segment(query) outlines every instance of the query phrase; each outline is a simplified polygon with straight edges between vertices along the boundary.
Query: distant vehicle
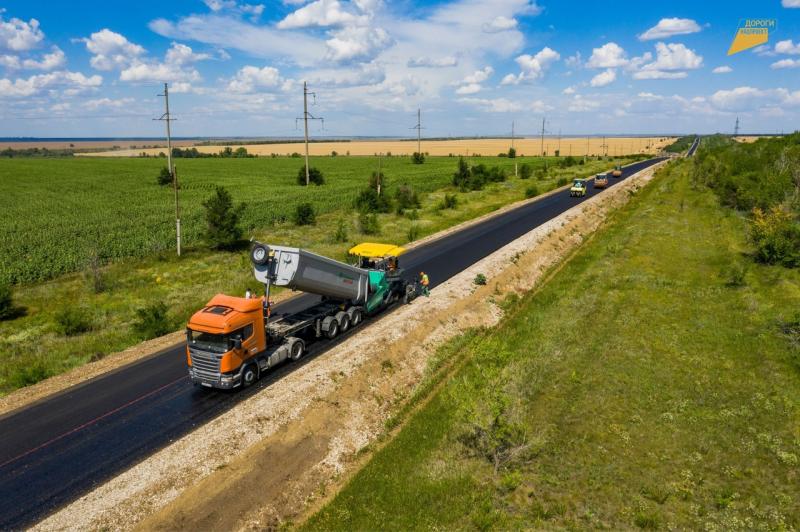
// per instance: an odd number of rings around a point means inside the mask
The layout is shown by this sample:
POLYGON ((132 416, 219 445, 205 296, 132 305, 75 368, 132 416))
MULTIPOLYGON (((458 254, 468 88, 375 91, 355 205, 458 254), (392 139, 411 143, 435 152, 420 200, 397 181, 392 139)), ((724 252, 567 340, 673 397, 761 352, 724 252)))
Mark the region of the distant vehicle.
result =
POLYGON ((585 179, 575 179, 571 188, 570 189, 570 197, 585 197, 587 190, 587 184, 585 179))
POLYGON ((601 174, 597 174, 594 179, 593 184, 594 188, 606 188, 609 182, 607 174, 603 173, 601 174))
POLYGON ((622 173, 622 169, 620 165, 617 165, 612 172, 612 176, 615 177, 621 177, 622 173))

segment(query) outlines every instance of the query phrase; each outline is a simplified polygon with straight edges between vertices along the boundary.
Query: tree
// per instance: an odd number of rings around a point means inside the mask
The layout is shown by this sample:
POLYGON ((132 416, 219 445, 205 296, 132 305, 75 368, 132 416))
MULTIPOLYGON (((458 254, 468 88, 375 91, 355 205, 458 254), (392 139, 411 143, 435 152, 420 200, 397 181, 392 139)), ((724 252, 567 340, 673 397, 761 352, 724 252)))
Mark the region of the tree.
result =
POLYGON ((316 215, 314 207, 311 203, 306 202, 297 205, 294 217, 294 223, 299 226, 308 225, 314 225, 316 222, 316 215))
POLYGON ((205 239, 210 246, 215 249, 224 249, 234 247, 242 237, 243 232, 239 225, 240 215, 245 206, 244 202, 235 207, 230 193, 223 187, 217 186, 214 194, 201 204, 205 209, 205 217, 207 224, 205 239))
POLYGON ((397 205, 397 214, 403 214, 405 210, 409 209, 420 208, 420 202, 417 194, 411 185, 405 184, 398 188, 395 194, 397 205))
POLYGON ((157 181, 158 185, 163 186, 172 184, 173 180, 171 173, 167 167, 162 167, 157 177, 157 181))
POLYGON ((508 158, 515 158, 517 153, 515 148, 511 147, 508 151, 508 158))
POLYGON ((412 155, 412 162, 415 164, 423 164, 425 160, 425 155, 422 153, 418 152, 414 152, 412 155))
POLYGON ((355 201, 355 206, 358 211, 364 213, 374 213, 378 212, 385 213, 391 211, 391 203, 383 194, 379 195, 374 188, 369 187, 361 191, 355 201))
MULTIPOLYGON (((320 185, 324 185, 324 177, 321 171, 314 167, 309 167, 309 184, 320 185)), ((306 179, 305 166, 303 166, 299 169, 297 177, 297 181, 299 185, 306 185, 306 179)))
POLYGON ((519 177, 522 179, 528 179, 531 177, 532 173, 532 168, 529 164, 525 163, 523 163, 519 168, 519 177))
POLYGON ((385 176, 383 172, 373 171, 370 177, 369 182, 369 187, 375 190, 378 194, 382 194, 385 189, 386 185, 386 180, 385 176))
POLYGON ((471 175, 469 167, 466 161, 463 157, 459 157, 458 166, 457 170, 453 177, 453 185, 466 190, 471 175))

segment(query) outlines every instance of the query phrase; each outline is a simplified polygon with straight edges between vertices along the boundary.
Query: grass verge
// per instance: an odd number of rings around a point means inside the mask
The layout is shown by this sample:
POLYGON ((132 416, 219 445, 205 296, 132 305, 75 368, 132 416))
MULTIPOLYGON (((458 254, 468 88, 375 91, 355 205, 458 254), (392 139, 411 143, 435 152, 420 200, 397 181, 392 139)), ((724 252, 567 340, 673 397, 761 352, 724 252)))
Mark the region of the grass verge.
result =
POLYGON ((638 528, 791 529, 800 525, 800 373, 793 318, 800 299, 800 272, 774 266, 754 265, 735 283, 730 283, 730 265, 751 251, 745 243, 742 218, 721 207, 712 193, 691 188, 687 175, 688 163, 678 163, 612 218, 611 223, 581 250, 533 297, 521 298, 497 328, 454 341, 468 360, 325 508, 303 525, 307 529, 343 530, 396 529, 638 528))

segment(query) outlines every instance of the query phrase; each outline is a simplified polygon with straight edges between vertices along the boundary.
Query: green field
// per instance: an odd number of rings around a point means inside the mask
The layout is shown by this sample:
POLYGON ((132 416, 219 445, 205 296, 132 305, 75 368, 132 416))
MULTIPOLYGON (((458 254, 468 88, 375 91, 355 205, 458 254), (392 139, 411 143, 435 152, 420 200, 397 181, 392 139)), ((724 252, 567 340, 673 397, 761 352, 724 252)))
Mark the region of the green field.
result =
MULTIPOLYGON (((369 174, 377 167, 377 159, 369 157, 313 157, 311 164, 323 170, 328 184, 307 189, 295 183, 302 160, 287 158, 176 160, 181 182, 185 252, 179 260, 174 253, 173 198, 171 189, 158 187, 155 177, 164 160, 148 159, 0 159, 0 187, 8 208, 0 212, 0 283, 6 280, 26 281, 13 287, 15 304, 25 312, 20 318, 0 322, 0 351, 6 356, 0 367, 0 393, 4 393, 133 345, 144 337, 132 329, 138 309, 162 300, 169 307, 168 326, 175 331, 216 292, 243 293, 246 287, 255 288, 246 250, 226 252, 209 250, 199 239, 203 226, 201 202, 211 195, 214 185, 224 185, 236 200, 249 204, 242 218, 246 237, 310 248, 325 255, 344 258, 350 245, 364 240, 402 244, 487 213, 509 203, 555 187, 558 179, 595 173, 632 159, 592 160, 585 164, 556 170, 551 157, 547 176, 525 180, 513 177, 513 160, 495 157, 472 158, 472 164, 501 165, 511 176, 507 181, 488 184, 482 191, 460 192, 450 184, 458 159, 432 156, 422 165, 414 165, 405 156, 382 159, 389 195, 401 184, 409 183, 420 193, 421 207, 413 215, 378 214, 379 234, 362 234, 352 200, 367 184, 369 174), (300 201, 314 202, 320 214, 315 226, 297 227, 288 219, 300 201), (62 331, 64 309, 77 309, 83 318, 85 331, 69 336, 62 331), (95 273, 88 267, 94 253, 109 264, 95 273), (440 208, 446 193, 458 198, 455 208, 440 208), (340 225, 347 234, 342 242, 333 238, 340 225), (98 279, 102 289, 94 290, 98 279)), ((545 162, 536 158, 517 159, 539 168, 545 162)))
POLYGON ((429 377, 445 384, 328 504, 303 526, 311 530, 627 529, 712 530, 793 530, 800 524, 800 270, 755 263, 745 234, 746 221, 735 211, 722 207, 713 192, 693 185, 689 177, 692 162, 684 161, 663 172, 565 265, 539 292, 505 304, 509 314, 496 329, 476 331, 454 341, 439 352, 439 358, 460 360, 453 375, 429 377))

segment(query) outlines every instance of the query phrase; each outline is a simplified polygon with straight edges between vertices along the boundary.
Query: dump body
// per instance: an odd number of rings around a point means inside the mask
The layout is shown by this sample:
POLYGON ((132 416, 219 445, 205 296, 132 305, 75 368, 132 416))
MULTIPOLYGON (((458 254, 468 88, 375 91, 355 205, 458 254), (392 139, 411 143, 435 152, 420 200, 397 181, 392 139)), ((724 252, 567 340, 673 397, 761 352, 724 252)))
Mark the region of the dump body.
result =
POLYGON ((354 304, 362 304, 366 301, 369 291, 369 271, 321 256, 303 249, 280 246, 268 246, 272 257, 264 264, 254 264, 254 273, 257 280, 266 284, 269 277, 274 286, 280 286, 350 302, 354 304))

